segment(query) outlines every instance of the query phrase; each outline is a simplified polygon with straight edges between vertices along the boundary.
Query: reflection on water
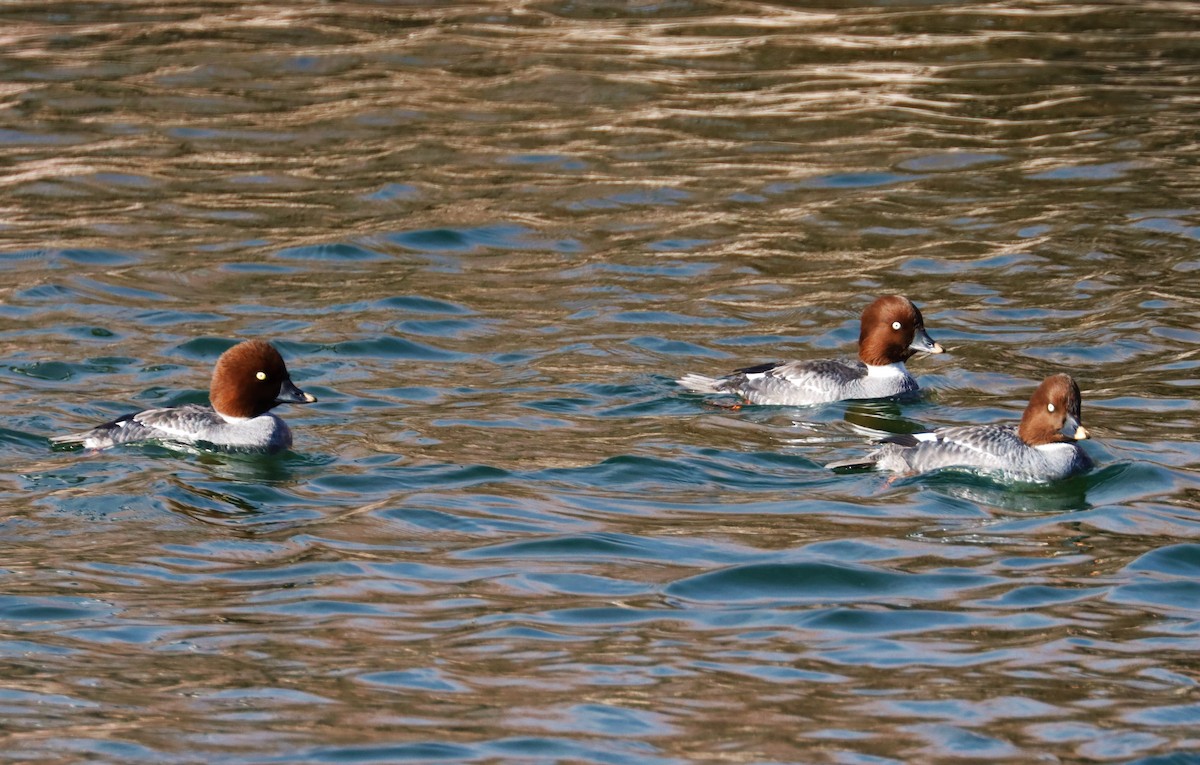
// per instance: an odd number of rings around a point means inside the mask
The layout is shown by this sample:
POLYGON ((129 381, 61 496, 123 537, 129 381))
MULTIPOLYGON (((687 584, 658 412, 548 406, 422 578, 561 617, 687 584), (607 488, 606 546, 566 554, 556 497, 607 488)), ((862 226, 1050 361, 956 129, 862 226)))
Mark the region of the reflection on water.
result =
POLYGON ((1185 4, 1026 5, 898 4, 733 5, 683 0, 663 3, 418 4, 8 3, 0 7, 0 155, 4 195, 0 295, 4 555, 0 621, 6 749, 10 758, 131 762, 516 761, 681 762, 730 758, 774 762, 1137 761, 1195 751, 1200 545, 1197 421, 1200 215, 1194 166, 1195 9, 1185 4), (821 466, 879 435, 953 424, 1017 421, 1036 380, 1061 369, 1080 380, 1096 472, 1055 486, 1015 487, 950 474, 895 481, 876 474, 835 475, 821 466), (280 411, 295 431, 296 451, 270 460, 140 447, 95 454, 51 452, 45 438, 142 407, 204 401, 214 355, 242 337, 271 338, 320 404, 280 411), (925 393, 915 400, 794 409, 710 407, 671 382, 683 371, 850 353, 864 304, 882 292, 912 295, 950 353, 911 361, 925 393))

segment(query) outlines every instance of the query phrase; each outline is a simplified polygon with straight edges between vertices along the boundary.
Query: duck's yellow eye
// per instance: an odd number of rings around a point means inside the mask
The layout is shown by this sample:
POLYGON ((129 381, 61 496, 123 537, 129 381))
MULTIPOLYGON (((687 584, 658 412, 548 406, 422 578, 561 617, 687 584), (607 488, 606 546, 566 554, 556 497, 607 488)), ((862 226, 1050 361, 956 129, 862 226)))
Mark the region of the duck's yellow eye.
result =
POLYGON ((267 374, 262 371, 258 371, 255 376, 259 380, 264 382, 267 378, 267 374))

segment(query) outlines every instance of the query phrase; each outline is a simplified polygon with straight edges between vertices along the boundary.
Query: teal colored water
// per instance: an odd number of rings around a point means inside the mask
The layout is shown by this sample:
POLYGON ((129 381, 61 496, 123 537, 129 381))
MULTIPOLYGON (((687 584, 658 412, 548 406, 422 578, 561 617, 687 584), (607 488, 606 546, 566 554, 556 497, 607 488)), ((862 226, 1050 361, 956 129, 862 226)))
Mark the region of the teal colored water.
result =
POLYGON ((217 763, 518 762, 657 763, 1188 762, 1200 755, 1197 653, 1200 649, 1200 273, 1194 104, 1200 57, 1193 7, 1177 4, 829 3, 804 6, 683 1, 659 3, 7 3, 0 7, 0 235, 0 737, 11 762, 217 763), (1037 381, 1062 370, 1079 380, 1094 472, 1052 485, 1010 485, 973 475, 835 475, 822 465, 863 453, 871 436, 943 425, 1017 421, 1037 381), (295 433, 295 449, 275 458, 183 452, 153 445, 95 453, 52 451, 47 438, 147 407, 205 401, 213 362, 232 341, 270 338, 316 405, 278 409, 295 433), (915 400, 732 410, 681 392, 674 378, 774 360, 852 353, 861 309, 879 293, 910 295, 947 353, 910 362, 926 393, 915 400))

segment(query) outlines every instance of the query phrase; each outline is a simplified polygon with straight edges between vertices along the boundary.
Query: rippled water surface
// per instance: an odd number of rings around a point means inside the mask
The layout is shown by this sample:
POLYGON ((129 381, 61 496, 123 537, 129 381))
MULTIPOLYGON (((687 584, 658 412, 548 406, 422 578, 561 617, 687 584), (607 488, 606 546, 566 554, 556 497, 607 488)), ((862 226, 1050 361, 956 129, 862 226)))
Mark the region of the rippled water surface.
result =
POLYGON ((193 763, 461 761, 630 763, 1189 762, 1200 755, 1200 286, 1197 125, 1200 44, 1192 2, 774 4, 711 1, 469 3, 24 2, 0 5, 0 408, 1 412, 0 738, 11 761, 193 763), (1095 472, 1060 484, 1009 486, 970 476, 835 475, 821 466, 861 453, 873 433, 1017 419, 1038 379, 1061 370, 1080 380, 1095 472), (207 378, 220 351, 249 336, 273 339, 315 406, 280 408, 296 434, 295 450, 276 459, 179 452, 156 446, 91 453, 52 451, 46 438, 147 406, 207 401, 207 378), (875 294, 909 294, 948 353, 911 362, 927 393, 919 400, 731 410, 680 392, 674 377, 772 360, 852 353, 859 313, 875 294))

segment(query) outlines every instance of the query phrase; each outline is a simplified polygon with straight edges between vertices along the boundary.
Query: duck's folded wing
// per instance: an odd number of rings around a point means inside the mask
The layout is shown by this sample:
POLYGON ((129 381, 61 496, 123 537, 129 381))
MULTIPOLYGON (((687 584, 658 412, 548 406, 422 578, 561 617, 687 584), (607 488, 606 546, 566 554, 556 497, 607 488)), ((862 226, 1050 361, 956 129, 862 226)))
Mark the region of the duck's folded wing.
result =
POLYGON ((840 359, 825 359, 821 360, 797 361, 748 368, 738 371, 748 376, 759 374, 784 380, 794 385, 803 386, 811 385, 816 381, 836 381, 843 383, 861 378, 866 375, 866 366, 860 362, 840 359))
POLYGON ((952 444, 964 448, 992 454, 1001 454, 1009 452, 1024 445, 1017 434, 1016 428, 1009 425, 980 425, 978 426, 961 426, 940 429, 934 432, 938 442, 944 445, 952 444))
POLYGON ((917 434, 918 443, 905 449, 904 457, 914 470, 924 471, 953 466, 977 467, 991 469, 1003 469, 1022 454, 1026 447, 1012 426, 987 425, 983 426, 964 426, 941 429, 931 434, 934 438, 922 438, 925 434, 917 434))
POLYGON ((183 406, 145 410, 132 417, 133 423, 147 429, 146 438, 164 438, 179 437, 193 439, 223 422, 211 407, 194 404, 188 404, 183 406))
POLYGON ((730 381, 750 399, 758 398, 774 403, 800 405, 838 400, 842 398, 846 385, 865 376, 867 368, 859 362, 836 360, 816 360, 812 361, 796 361, 745 368, 730 377, 730 381))

